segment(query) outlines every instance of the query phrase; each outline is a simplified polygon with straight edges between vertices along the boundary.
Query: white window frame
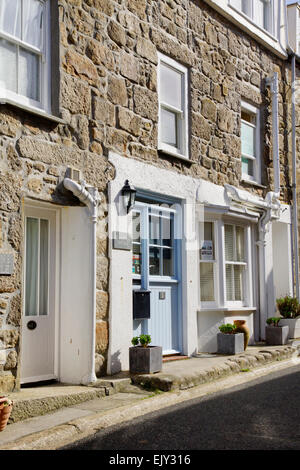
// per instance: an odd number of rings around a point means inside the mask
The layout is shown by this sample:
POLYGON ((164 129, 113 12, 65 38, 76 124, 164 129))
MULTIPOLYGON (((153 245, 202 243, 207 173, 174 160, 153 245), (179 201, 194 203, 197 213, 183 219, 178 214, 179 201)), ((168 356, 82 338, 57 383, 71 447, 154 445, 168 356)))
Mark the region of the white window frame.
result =
POLYGON ((230 221, 224 220, 223 223, 224 230, 223 231, 223 247, 224 263, 223 261, 224 297, 225 301, 224 302, 225 306, 233 306, 237 308, 241 307, 245 307, 250 305, 250 284, 252 287, 252 280, 251 271, 249 268, 249 264, 251 257, 249 251, 251 246, 250 229, 248 225, 243 224, 239 221, 230 221), (234 251, 236 251, 236 227, 242 227, 244 230, 244 254, 245 256, 244 261, 232 261, 226 260, 225 255, 225 225, 230 225, 234 227, 234 251), (243 266, 244 268, 242 280, 242 299, 237 301, 238 300, 227 300, 226 277, 226 265, 236 265, 243 266))
POLYGON ((22 47, 28 51, 40 56, 40 81, 39 85, 40 93, 40 101, 34 100, 7 89, 0 86, 0 102, 14 104, 20 107, 39 112, 42 110, 50 114, 51 112, 51 72, 50 61, 51 56, 50 49, 51 30, 50 23, 50 0, 39 0, 44 7, 44 25, 42 43, 41 49, 40 49, 25 42, 21 39, 15 37, 5 32, 0 30, 0 38, 6 40, 14 45, 22 47))
MULTIPOLYGON (((256 107, 246 102, 241 101, 241 111, 251 114, 255 116, 255 125, 252 126, 255 127, 255 157, 246 154, 242 154, 242 149, 241 152, 241 165, 242 163, 242 158, 246 158, 253 161, 253 176, 243 172, 241 167, 241 173, 242 179, 247 181, 254 182, 260 184, 261 182, 261 160, 260 156, 261 152, 260 137, 260 110, 256 107)), ((248 121, 244 121, 248 125, 252 125, 248 121)), ((242 140, 242 128, 241 130, 241 142, 242 140)), ((241 124, 243 121, 241 118, 241 124)))
POLYGON ((188 123, 188 69, 169 57, 158 52, 158 90, 159 110, 158 141, 158 150, 162 151, 170 155, 185 159, 189 159, 189 146, 188 123), (161 62, 172 68, 177 72, 182 73, 182 100, 183 104, 182 109, 178 109, 164 102, 160 98, 160 70, 161 62), (179 118, 178 121, 178 130, 179 147, 176 148, 163 142, 161 136, 162 125, 161 120, 161 108, 175 112, 179 118))
POLYGON ((275 14, 274 12, 275 4, 274 0, 269 0, 271 7, 270 9, 271 11, 270 28, 268 29, 258 24, 256 18, 257 18, 256 14, 257 10, 257 0, 246 0, 249 5, 249 13, 247 13, 242 10, 238 8, 234 5, 234 0, 228 0, 228 5, 233 9, 236 11, 245 18, 251 21, 251 23, 252 23, 259 28, 272 36, 274 36, 275 30, 275 26, 274 22, 275 14))
POLYGON ((253 260, 254 246, 253 244, 254 236, 252 224, 250 220, 242 220, 239 218, 215 214, 206 212, 204 222, 214 222, 215 249, 214 272, 214 281, 215 301, 201 301, 200 276, 200 257, 201 225, 202 221, 198 223, 198 268, 199 290, 199 309, 205 311, 217 311, 221 310, 228 311, 257 310, 254 306, 253 275, 253 260), (245 261, 237 264, 243 264, 245 267, 243 278, 243 299, 239 301, 226 300, 226 271, 225 248, 225 225, 232 225, 244 227, 245 239, 244 249, 245 251, 245 261))

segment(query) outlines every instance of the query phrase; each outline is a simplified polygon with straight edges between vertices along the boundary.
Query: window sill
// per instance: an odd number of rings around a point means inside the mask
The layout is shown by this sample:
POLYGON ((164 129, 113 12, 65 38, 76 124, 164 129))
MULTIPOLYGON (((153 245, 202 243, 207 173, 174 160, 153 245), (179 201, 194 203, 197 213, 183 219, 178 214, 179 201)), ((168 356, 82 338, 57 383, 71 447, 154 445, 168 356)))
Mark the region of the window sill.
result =
POLYGON ((58 123, 64 124, 65 122, 64 120, 58 117, 44 111, 44 110, 30 106, 22 104, 8 98, 4 97, 0 97, 0 104, 4 105, 7 104, 16 107, 20 109, 44 118, 45 119, 58 123))
POLYGON ((164 149, 160 148, 158 148, 158 152, 161 154, 163 154, 174 157, 180 160, 182 160, 186 162, 192 164, 196 162, 192 161, 187 157, 181 154, 164 149))
POLYGON ((242 178, 240 181, 243 183, 253 186, 263 189, 264 189, 268 188, 266 186, 251 180, 245 179, 247 178, 242 178))
POLYGON ((201 307, 198 309, 198 313, 207 312, 217 311, 218 312, 224 311, 225 312, 242 312, 247 313, 247 312, 251 313, 256 311, 257 310, 256 307, 220 307, 212 308, 214 307, 204 308, 206 307, 202 308, 201 307))

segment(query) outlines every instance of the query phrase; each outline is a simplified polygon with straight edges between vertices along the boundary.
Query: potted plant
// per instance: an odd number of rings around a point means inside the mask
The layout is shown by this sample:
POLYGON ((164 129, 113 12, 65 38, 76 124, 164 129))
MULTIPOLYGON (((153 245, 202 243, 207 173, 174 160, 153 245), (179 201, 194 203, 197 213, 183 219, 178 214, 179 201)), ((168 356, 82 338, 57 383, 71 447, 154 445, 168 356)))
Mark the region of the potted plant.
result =
POLYGON ((289 296, 284 296, 286 297, 276 299, 278 309, 280 313, 283 318, 280 321, 280 326, 289 326, 289 338, 300 338, 300 305, 297 298, 289 296))
POLYGON ((13 404, 12 400, 9 399, 5 396, 1 396, 0 399, 0 431, 4 430, 6 426, 11 413, 12 408, 13 404))
POLYGON ((270 317, 272 318, 268 318, 266 322, 268 326, 266 326, 266 343, 269 345, 282 345, 287 344, 289 333, 289 327, 288 325, 280 326, 279 323, 281 321, 281 317, 270 317))
POLYGON ((217 334, 218 354, 234 355, 240 353, 244 351, 244 334, 237 332, 237 327, 233 324, 228 323, 222 325, 219 327, 220 333, 217 334))
POLYGON ((162 346, 150 346, 151 340, 151 336, 143 334, 142 335, 134 337, 132 341, 133 346, 129 348, 129 367, 131 373, 153 373, 161 371, 162 367, 162 346))

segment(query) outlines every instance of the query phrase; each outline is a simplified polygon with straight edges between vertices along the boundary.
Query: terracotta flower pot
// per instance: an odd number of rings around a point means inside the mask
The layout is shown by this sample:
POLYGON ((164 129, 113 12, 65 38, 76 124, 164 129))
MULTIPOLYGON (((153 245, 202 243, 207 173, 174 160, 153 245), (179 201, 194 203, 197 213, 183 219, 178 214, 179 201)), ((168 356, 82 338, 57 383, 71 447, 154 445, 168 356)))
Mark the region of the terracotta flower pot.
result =
POLYGON ((250 337, 250 331, 246 323, 246 320, 234 320, 234 324, 235 324, 237 328, 236 331, 244 334, 244 351, 247 348, 250 337))
POLYGON ((4 403, 1 403, 0 406, 0 431, 2 431, 4 430, 6 426, 11 413, 12 407, 14 405, 4 405, 4 403))

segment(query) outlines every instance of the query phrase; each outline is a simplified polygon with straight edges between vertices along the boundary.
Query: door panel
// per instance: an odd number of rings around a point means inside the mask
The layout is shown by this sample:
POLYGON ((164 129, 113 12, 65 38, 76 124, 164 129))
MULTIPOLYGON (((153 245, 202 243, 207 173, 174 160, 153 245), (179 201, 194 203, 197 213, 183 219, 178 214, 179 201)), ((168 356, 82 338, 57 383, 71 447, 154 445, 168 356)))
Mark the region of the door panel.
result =
POLYGON ((25 248, 24 271, 24 296, 22 328, 21 373, 21 383, 25 383, 55 378, 55 280, 56 258, 56 214, 54 210, 42 209, 27 207, 25 211, 25 248))
POLYGON ((178 215, 175 210, 156 205, 137 203, 133 212, 134 225, 140 224, 139 234, 133 234, 133 274, 135 286, 139 283, 141 287, 150 290, 151 316, 150 320, 141 320, 133 322, 134 335, 147 334, 151 335, 152 344, 162 346, 164 354, 168 354, 181 352, 181 318, 180 291, 181 287, 180 278, 180 244, 175 238, 175 227, 178 215))
POLYGON ((156 286, 150 285, 151 295, 151 317, 148 326, 151 336, 153 345, 163 345, 163 354, 169 354, 177 352, 180 352, 179 340, 178 315, 178 290, 177 283, 171 286, 159 285, 156 286))

